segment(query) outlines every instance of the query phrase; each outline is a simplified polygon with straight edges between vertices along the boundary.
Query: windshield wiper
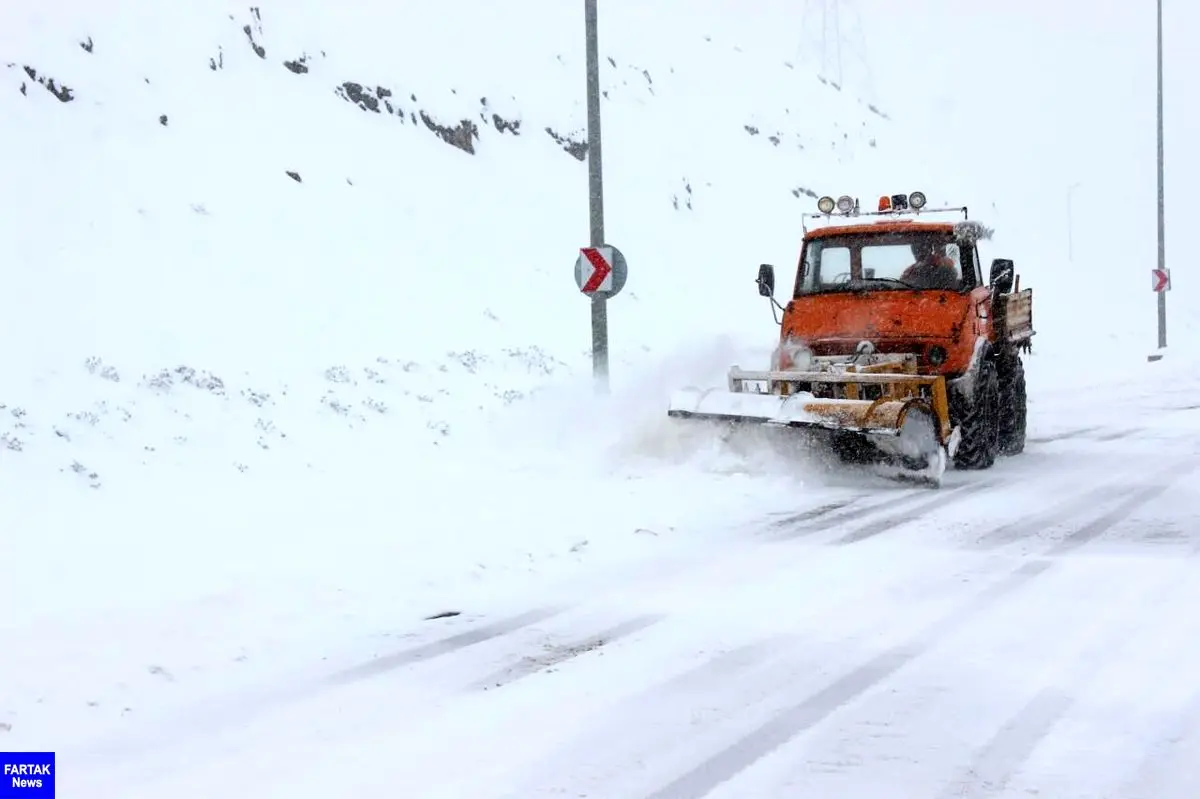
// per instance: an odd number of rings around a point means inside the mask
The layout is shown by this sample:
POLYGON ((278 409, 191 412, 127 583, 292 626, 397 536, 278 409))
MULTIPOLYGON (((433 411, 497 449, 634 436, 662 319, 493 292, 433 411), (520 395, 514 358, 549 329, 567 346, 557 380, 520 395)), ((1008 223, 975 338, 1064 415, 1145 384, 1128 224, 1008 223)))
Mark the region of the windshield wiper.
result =
POLYGON ((869 278, 863 278, 864 281, 870 281, 885 282, 897 284, 913 290, 919 290, 922 288, 897 278, 887 277, 871 277, 869 278))

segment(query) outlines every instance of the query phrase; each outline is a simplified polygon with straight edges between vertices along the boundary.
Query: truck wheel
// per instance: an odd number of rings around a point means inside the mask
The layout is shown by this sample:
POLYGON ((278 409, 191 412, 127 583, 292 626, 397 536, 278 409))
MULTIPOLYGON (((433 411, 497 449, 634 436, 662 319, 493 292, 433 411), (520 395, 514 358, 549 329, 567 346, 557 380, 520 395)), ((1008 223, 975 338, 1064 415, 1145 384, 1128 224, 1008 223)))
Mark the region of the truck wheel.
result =
POLYGON ((1000 409, 999 428, 1000 450, 1003 455, 1016 455, 1024 450, 1026 437, 1027 415, 1027 400, 1025 376, 1022 361, 1014 356, 1011 365, 1004 370, 1003 378, 1000 382, 1000 409))
POLYGON ((957 469, 970 470, 981 470, 990 468, 994 463, 1000 448, 998 420, 1000 407, 1000 394, 998 377, 995 365, 991 360, 984 360, 980 364, 972 399, 968 399, 956 393, 952 404, 952 416, 961 429, 961 439, 954 456, 954 464, 957 469))

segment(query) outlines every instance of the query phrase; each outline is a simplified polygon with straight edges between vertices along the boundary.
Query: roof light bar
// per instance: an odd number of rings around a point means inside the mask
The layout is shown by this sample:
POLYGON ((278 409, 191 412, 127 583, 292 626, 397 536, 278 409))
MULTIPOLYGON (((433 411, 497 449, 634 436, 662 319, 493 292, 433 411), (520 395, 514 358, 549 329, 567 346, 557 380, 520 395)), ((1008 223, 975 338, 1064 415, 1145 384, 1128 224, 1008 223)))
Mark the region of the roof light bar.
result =
MULTIPOLYGON (((868 216, 889 216, 908 213, 919 214, 927 205, 927 197, 924 192, 916 191, 907 194, 880 195, 878 199, 877 212, 864 212, 868 216)), ((817 204, 819 213, 801 215, 805 217, 830 217, 836 215, 855 218, 865 214, 860 209, 859 200, 850 195, 841 195, 835 200, 831 194, 819 197, 817 204)), ((929 212, 934 213, 954 210, 965 213, 965 208, 937 208, 929 212)))

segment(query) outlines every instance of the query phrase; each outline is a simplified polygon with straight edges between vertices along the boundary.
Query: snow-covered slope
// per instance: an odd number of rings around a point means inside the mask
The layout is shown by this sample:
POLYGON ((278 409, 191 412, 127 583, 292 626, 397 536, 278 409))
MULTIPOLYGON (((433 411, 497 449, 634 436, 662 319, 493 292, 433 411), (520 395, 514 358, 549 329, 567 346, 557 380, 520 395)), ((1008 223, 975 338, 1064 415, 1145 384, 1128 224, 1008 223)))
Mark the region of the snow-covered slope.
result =
MULTIPOLYGON (((197 428, 220 416, 223 468, 267 468, 318 447, 289 417, 424 442, 452 434, 462 411, 501 405, 547 377, 588 368, 589 310, 573 287, 572 264, 587 235, 581 10, 554 2, 532 2, 513 7, 476 4, 437 12, 416 4, 341 3, 335 16, 319 4, 128 6, 124 13, 84 3, 5 8, 2 72, 4 184, 11 187, 0 230, 7 249, 5 339, 23 342, 5 352, 6 405, 25 414, 2 429, 26 472, 70 464, 70 442, 103 435, 115 457, 153 466, 176 457, 182 436, 192 448, 215 443, 197 428), (164 411, 178 419, 130 433, 164 411)), ((664 356, 679 342, 744 331, 766 342, 771 328, 750 281, 758 261, 795 262, 798 211, 811 209, 813 192, 844 184, 847 170, 893 186, 905 160, 885 154, 889 126, 882 112, 786 64, 786 54, 752 38, 773 20, 732 21, 717 3, 684 17, 628 2, 607 7, 602 21, 607 231, 632 264, 627 292, 610 306, 615 380, 632 364, 664 356)), ((104 463, 85 464, 105 479, 104 463)))

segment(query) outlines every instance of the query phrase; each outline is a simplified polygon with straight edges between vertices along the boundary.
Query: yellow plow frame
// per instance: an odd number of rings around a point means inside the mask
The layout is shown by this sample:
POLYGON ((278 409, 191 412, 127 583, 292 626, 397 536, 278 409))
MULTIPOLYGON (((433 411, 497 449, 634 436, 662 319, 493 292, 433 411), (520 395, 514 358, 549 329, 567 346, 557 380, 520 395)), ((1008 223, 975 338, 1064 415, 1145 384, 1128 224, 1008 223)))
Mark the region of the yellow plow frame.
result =
POLYGON ((863 432, 893 430, 898 433, 910 408, 918 405, 933 414, 939 444, 948 443, 951 433, 948 396, 945 378, 940 375, 919 375, 914 362, 905 360, 862 365, 850 364, 838 371, 750 371, 734 366, 729 373, 729 391, 736 393, 763 393, 783 397, 804 396, 803 409, 815 417, 814 422, 817 426, 863 432), (812 397, 819 386, 839 386, 842 397, 829 399, 812 397), (863 386, 880 386, 880 396, 875 399, 861 399, 863 386), (747 392, 747 383, 766 383, 765 392, 747 392), (812 386, 813 391, 796 391, 798 385, 812 386))
POLYGON ((888 356, 873 363, 859 364, 814 358, 817 370, 786 370, 752 371, 732 367, 728 376, 728 389, 683 389, 672 396, 668 417, 825 430, 854 436, 870 444, 872 449, 912 472, 919 472, 937 481, 958 444, 950 421, 947 385, 944 376, 917 374, 915 357, 888 356))

